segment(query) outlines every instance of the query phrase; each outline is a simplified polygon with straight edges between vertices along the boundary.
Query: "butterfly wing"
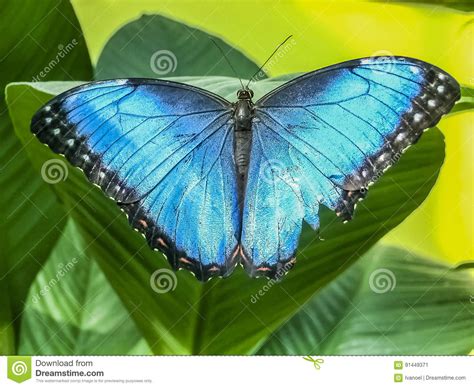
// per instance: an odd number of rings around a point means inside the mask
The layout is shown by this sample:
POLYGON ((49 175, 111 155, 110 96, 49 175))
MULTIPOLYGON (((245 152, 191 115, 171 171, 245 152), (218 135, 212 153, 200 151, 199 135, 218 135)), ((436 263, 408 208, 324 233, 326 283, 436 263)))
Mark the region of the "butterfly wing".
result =
POLYGON ((243 213, 241 245, 244 266, 251 275, 281 276, 291 267, 304 220, 316 230, 319 226, 318 212, 320 204, 332 209, 343 219, 350 219, 356 202, 364 196, 368 185, 380 177, 385 170, 396 161, 405 149, 418 140, 424 130, 435 125, 461 95, 459 85, 451 76, 436 67, 418 60, 403 58, 368 58, 344 63, 306 74, 283 85, 262 98, 256 105, 248 179, 243 213))
POLYGON ((73 165, 81 168, 90 181, 100 186, 105 193, 116 201, 128 215, 129 223, 144 234, 150 246, 165 253, 173 268, 186 267, 203 280, 215 275, 228 275, 235 265, 240 226, 232 137, 231 111, 229 103, 217 96, 197 88, 167 81, 135 79, 91 83, 71 90, 55 98, 37 112, 32 121, 32 132, 55 152, 63 154, 73 165))

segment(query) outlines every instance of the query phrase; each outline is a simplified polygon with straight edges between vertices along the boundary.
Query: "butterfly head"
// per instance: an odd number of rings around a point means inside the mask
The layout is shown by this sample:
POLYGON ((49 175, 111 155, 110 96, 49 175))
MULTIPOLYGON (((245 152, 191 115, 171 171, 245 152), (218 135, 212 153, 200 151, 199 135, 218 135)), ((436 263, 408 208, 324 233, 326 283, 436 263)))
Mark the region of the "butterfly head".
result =
POLYGON ((252 90, 248 88, 244 88, 237 91, 237 98, 240 100, 250 100, 253 98, 254 94, 252 90))

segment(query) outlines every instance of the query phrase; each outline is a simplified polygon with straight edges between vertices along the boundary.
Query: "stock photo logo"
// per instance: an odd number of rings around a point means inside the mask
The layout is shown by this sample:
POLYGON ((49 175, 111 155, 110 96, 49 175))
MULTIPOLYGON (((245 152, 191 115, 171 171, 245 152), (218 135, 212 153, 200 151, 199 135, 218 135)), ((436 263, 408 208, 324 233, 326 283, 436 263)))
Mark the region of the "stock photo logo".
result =
POLYGON ((396 277, 394 273, 390 269, 384 268, 380 268, 375 270, 370 274, 369 281, 369 286, 371 290, 375 293, 380 294, 384 294, 390 292, 394 290, 396 286, 396 277))
POLYGON ((164 268, 155 271, 150 277, 150 286, 153 291, 158 294, 164 294, 175 290, 177 286, 178 282, 177 276, 174 271, 164 268))
POLYGON ((178 60, 173 52, 169 50, 158 50, 151 56, 150 61, 150 67, 153 72, 157 75, 162 76, 171 73, 175 72, 178 64, 178 60))
POLYGON ((27 356, 8 356, 7 367, 7 375, 8 379, 12 380, 18 383, 21 383, 27 380, 31 379, 32 373, 32 366, 31 357, 27 356))
POLYGON ((68 168, 66 164, 63 160, 54 158, 44 162, 41 168, 41 176, 44 181, 49 184, 56 184, 67 179, 68 175, 68 168))
POLYGON ((49 62, 38 74, 32 77, 32 82, 40 82, 46 77, 47 77, 50 72, 54 70, 54 68, 58 66, 63 59, 75 48, 78 42, 75 38, 66 44, 67 45, 60 44, 57 46, 58 50, 57 54, 49 62))
POLYGON ((254 77, 256 81, 265 79, 267 76, 282 59, 295 47, 297 43, 296 39, 292 37, 282 45, 281 49, 276 52, 275 55, 270 58, 267 62, 254 77))

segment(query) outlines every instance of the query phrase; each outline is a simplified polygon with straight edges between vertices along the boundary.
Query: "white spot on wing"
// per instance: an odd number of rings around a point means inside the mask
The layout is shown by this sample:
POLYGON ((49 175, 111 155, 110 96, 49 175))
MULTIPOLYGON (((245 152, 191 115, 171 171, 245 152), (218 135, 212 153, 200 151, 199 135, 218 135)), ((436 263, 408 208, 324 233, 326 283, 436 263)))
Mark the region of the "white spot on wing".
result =
POLYGON ((417 122, 421 121, 422 117, 423 119, 423 114, 419 113, 416 113, 414 116, 414 121, 417 122))

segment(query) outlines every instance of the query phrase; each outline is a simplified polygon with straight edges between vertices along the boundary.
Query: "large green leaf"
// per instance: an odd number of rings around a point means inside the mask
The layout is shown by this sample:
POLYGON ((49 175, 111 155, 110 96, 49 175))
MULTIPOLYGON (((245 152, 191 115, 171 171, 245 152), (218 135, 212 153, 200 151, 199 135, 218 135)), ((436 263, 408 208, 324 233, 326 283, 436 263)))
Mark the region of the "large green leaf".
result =
MULTIPOLYGON (((243 54, 219 38, 211 35, 201 30, 170 19, 160 15, 143 15, 139 19, 127 24, 118 30, 110 39, 105 46, 101 54, 95 70, 95 79, 142 77, 151 78, 177 76, 201 76, 212 75, 235 76, 232 69, 227 62, 220 51, 211 40, 215 41, 223 51, 239 77, 244 78, 249 78, 258 70, 258 66, 243 54)), ((267 77, 263 71, 259 75, 259 79, 267 77)))
MULTIPOLYGON (((95 257, 110 283, 127 307, 154 353, 202 353, 250 353, 259 348, 277 327, 290 318, 317 291, 358 258, 383 235, 402 221, 425 199, 435 181, 444 156, 443 135, 436 129, 432 129, 423 136, 421 141, 406 152, 397 165, 388 171, 381 180, 370 189, 367 199, 358 207, 353 221, 343 225, 331 212, 324 211, 322 217, 321 242, 312 230, 305 229, 296 266, 283 281, 276 283, 262 279, 249 279, 240 267, 229 279, 214 279, 203 285, 183 270, 176 274, 177 288, 165 294, 155 294, 149 285, 151 276, 156 269, 168 267, 161 255, 150 250, 141 235, 130 230, 125 217, 114 203, 88 182, 79 170, 70 167, 68 180, 54 185, 55 190, 68 207, 84 239, 89 242, 87 252, 95 257)), ((10 110, 17 133, 37 169, 44 161, 53 157, 60 158, 37 141, 30 141, 29 119, 38 107, 60 89, 68 89, 72 84, 45 84, 12 84, 7 88, 8 101, 17 101, 10 110)), ((187 79, 182 80, 218 92, 225 97, 233 96, 238 84, 238 80, 212 77, 197 80, 187 79)), ((259 95, 281 83, 281 80, 264 80, 254 86, 259 95)))
POLYGON ((312 298, 259 349, 258 354, 301 354, 350 355, 370 354, 385 355, 419 354, 439 355, 469 354, 474 345, 474 305, 470 299, 474 289, 473 269, 453 269, 441 263, 422 258, 400 249, 379 246, 371 250, 360 260, 312 298))
POLYGON ((39 273, 30 290, 23 317, 19 350, 19 354, 49 354, 60 355, 83 354, 150 354, 150 350, 124 307, 93 258, 83 253, 86 245, 72 220, 70 220, 46 264, 39 273))
POLYGON ((469 110, 473 110, 474 108, 474 88, 466 86, 462 86, 461 89, 462 92, 460 101, 456 104, 451 113, 463 112, 464 111, 469 110))
MULTIPOLYGON (((0 354, 14 353, 20 325, 20 314, 30 285, 52 248, 64 223, 64 210, 58 204, 56 198, 48 186, 33 169, 24 151, 24 147, 14 134, 4 99, 4 89, 7 83, 14 81, 48 80, 53 79, 68 80, 74 77, 87 80, 91 78, 92 72, 85 44, 75 15, 68 1, 46 0, 39 2, 35 0, 16 2, 1 0, 0 5, 0 136, 1 140, 0 155, 0 186, 2 190, 0 198, 0 354)), ((16 101, 9 101, 13 106, 16 101)))
POLYGON ((457 0, 388 0, 390 1, 384 0, 376 0, 374 1, 386 3, 400 4, 408 6, 419 6, 430 7, 431 9, 435 9, 439 7, 444 7, 459 11, 470 12, 474 12, 474 3, 470 0, 463 1, 457 0))

